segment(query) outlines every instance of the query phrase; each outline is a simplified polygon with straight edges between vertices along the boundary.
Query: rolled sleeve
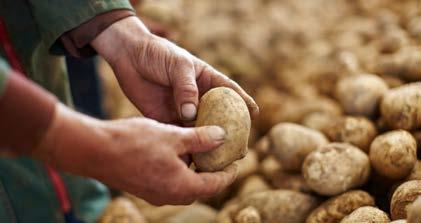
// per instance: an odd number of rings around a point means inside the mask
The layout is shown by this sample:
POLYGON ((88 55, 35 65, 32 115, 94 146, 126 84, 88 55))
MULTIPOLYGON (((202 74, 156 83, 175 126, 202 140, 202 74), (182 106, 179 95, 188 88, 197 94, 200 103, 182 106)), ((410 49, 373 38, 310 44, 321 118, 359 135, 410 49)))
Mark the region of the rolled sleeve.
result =
POLYGON ((73 29, 88 21, 98 15, 107 12, 118 9, 125 9, 134 10, 128 0, 79 0, 65 1, 53 0, 49 1, 39 0, 29 0, 32 7, 32 11, 38 26, 43 44, 49 49, 51 53, 58 54, 62 54, 66 51, 59 40, 60 36, 68 31, 73 29))
POLYGON ((0 59, 0 99, 3 94, 5 90, 6 86, 7 79, 7 75, 10 71, 10 68, 6 62, 1 58, 0 59))

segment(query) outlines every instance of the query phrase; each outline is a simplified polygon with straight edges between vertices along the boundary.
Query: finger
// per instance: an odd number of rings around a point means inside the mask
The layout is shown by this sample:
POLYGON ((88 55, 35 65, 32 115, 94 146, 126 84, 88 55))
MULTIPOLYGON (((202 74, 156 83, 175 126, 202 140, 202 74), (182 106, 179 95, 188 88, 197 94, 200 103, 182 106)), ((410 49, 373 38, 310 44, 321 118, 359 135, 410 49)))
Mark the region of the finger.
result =
POLYGON ((180 59, 179 62, 174 64, 174 73, 170 75, 171 79, 170 80, 172 85, 176 107, 178 113, 181 119, 185 121, 190 121, 195 119, 197 113, 198 97, 199 94, 196 82, 196 77, 193 64, 187 59, 180 59))
POLYGON ((225 138, 225 134, 226 134, 224 129, 218 126, 202 126, 204 127, 189 128, 185 128, 182 134, 181 138, 183 146, 179 146, 177 149, 178 155, 181 155, 193 153, 203 152, 211 150, 219 146, 224 142, 225 138))
POLYGON ((237 176, 238 172, 238 168, 237 164, 232 164, 227 167, 222 171, 210 173, 201 173, 197 174, 199 178, 196 183, 193 187, 192 191, 194 191, 197 197, 208 197, 213 196, 221 192, 234 182, 237 176))
POLYGON ((218 87, 222 86, 231 88, 235 91, 242 97, 246 104, 249 110, 251 117, 252 118, 256 118, 258 116, 259 112, 259 108, 258 106, 252 97, 245 92, 237 83, 204 62, 199 60, 197 67, 202 67, 202 68, 200 76, 201 79, 206 80, 206 82, 210 82, 211 83, 206 85, 210 88, 205 90, 209 90, 211 88, 218 87))

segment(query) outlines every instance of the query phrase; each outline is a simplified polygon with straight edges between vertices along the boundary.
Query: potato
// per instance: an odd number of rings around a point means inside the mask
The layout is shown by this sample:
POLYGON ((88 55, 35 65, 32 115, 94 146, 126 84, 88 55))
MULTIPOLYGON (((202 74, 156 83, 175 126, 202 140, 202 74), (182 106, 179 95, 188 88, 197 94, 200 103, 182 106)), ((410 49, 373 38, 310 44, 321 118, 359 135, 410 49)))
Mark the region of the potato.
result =
POLYGON ((302 123, 305 126, 319 131, 326 135, 328 131, 340 117, 340 116, 329 114, 328 113, 314 112, 315 113, 311 113, 305 117, 302 123))
POLYGON ((312 196, 308 195, 298 192, 287 190, 271 190, 273 191, 268 191, 256 193, 250 195, 241 200, 240 205, 240 210, 246 207, 252 206, 258 211, 261 217, 262 222, 269 223, 300 223, 304 222, 309 213, 317 206, 318 200, 312 196))
POLYGON ((390 128, 397 129, 401 129, 408 130, 415 129, 421 127, 421 82, 404 85, 400 87, 389 90, 384 96, 380 108, 382 117, 390 128))
POLYGON ((136 207, 130 200, 130 199, 122 197, 117 197, 119 198, 116 198, 108 204, 98 222, 101 223, 145 223, 147 222, 136 207))
POLYGON ((370 74, 362 74, 342 78, 338 83, 336 89, 336 97, 342 106, 346 114, 370 117, 374 117, 378 110, 378 106, 380 102, 381 97, 387 92, 388 88, 387 84, 380 78, 378 76, 370 74))
POLYGON ((412 180, 414 181, 409 181, 404 183, 397 188, 393 194, 391 202, 390 211, 391 209, 391 216, 393 220, 402 219, 406 219, 407 215, 407 212, 409 205, 413 203, 421 194, 421 180, 412 180))
POLYGON ((237 197, 242 197, 247 196, 253 193, 270 190, 271 189, 270 187, 261 176, 257 175, 253 175, 248 177, 247 177, 241 185, 237 193, 237 197))
POLYGON ((421 196, 419 196, 415 201, 415 202, 410 205, 408 212, 408 223, 421 223, 421 196))
POLYGON ((408 132, 403 130, 395 130, 381 135, 376 137, 371 146, 369 154, 370 161, 372 165, 376 172, 385 177, 392 179, 401 179, 409 175, 414 167, 416 163, 417 159, 417 153, 416 142, 412 135, 408 132))
POLYGON ((408 181, 413 180, 421 180, 421 161, 419 160, 418 160, 415 165, 407 179, 408 181))
POLYGON ((359 148, 365 152, 368 153, 369 148, 372 141, 375 137, 377 135, 377 131, 375 125, 369 120, 365 118, 361 117, 352 117, 348 116, 338 120, 332 125, 330 129, 327 130, 327 135, 331 141, 336 142, 342 142, 349 143, 359 148))
POLYGON ((196 123, 196 126, 217 125, 223 127, 226 133, 224 144, 214 150, 207 152, 193 154, 192 157, 197 169, 200 171, 212 172, 221 170, 233 162, 244 157, 247 152, 247 144, 250 131, 251 122, 249 112, 247 106, 241 97, 232 89, 223 87, 220 87, 212 89, 203 95, 200 101, 196 123))
POLYGON ((330 196, 337 195, 346 191, 363 185, 368 179, 370 172, 370 168, 369 159, 367 155, 359 149, 347 143, 331 143, 321 147, 307 156, 304 162, 302 171, 307 183, 313 190, 322 195, 326 195, 330 196))
POLYGON ((272 186, 277 189, 284 189, 296 191, 306 193, 311 193, 312 191, 311 189, 306 182, 304 178, 301 174, 293 174, 285 172, 281 170, 271 176, 269 180, 272 186))
POLYGON ((208 206, 201 204, 194 204, 185 208, 181 211, 159 223, 184 223, 188 222, 201 223, 211 223, 215 222, 217 213, 214 209, 208 206))
POLYGON ((352 213, 344 218, 340 223, 388 223, 391 221, 390 220, 387 214, 381 210, 377 208, 368 206, 364 206, 366 207, 361 207, 352 212, 352 213))
POLYGON ((245 157, 239 160, 235 161, 236 165, 237 163, 238 170, 237 179, 240 180, 245 178, 257 172, 259 167, 258 158, 256 152, 252 150, 250 150, 245 157))
POLYGON ((254 150, 255 150, 258 156, 259 160, 261 160, 267 156, 269 152, 270 148, 270 142, 268 137, 266 136, 265 136, 258 140, 254 146, 254 150))
POLYGON ((282 167, 278 161, 273 155, 269 155, 263 160, 262 160, 260 164, 259 171, 262 175, 269 179, 277 173, 277 172, 282 171, 282 167))
POLYGON ((261 223, 261 218, 259 213, 254 207, 250 206, 241 210, 237 215, 235 219, 236 221, 234 222, 239 223, 261 223))
POLYGON ((269 137, 271 144, 272 151, 275 156, 280 162, 284 170, 297 172, 301 171, 302 164, 305 158, 309 153, 313 151, 319 147, 328 143, 327 138, 321 133, 317 131, 297 124, 289 123, 280 123, 272 128, 269 133, 269 137))
POLYGON ((353 190, 337 196, 332 198, 328 200, 323 203, 308 216, 306 223, 335 223, 340 221, 346 216, 350 214, 355 210, 361 207, 366 206, 374 206, 375 204, 374 199, 371 195, 364 191, 360 190, 353 190))

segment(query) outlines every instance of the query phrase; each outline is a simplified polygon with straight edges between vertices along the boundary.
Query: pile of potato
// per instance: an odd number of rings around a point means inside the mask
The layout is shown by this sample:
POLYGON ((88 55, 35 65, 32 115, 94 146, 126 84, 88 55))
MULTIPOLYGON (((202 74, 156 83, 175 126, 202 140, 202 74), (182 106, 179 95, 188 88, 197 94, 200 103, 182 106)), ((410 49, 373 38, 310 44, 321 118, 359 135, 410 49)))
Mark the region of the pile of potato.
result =
MULTIPOLYGON (((237 180, 232 186, 215 197, 200 201, 190 206, 179 207, 175 206, 154 207, 129 195, 123 195, 113 202, 104 214, 101 223, 135 222, 162 223, 188 222, 201 223, 356 223, 421 223, 421 128, 421 2, 417 0, 358 0, 354 1, 338 0, 231 0, 145 0, 143 6, 138 9, 142 14, 166 24, 174 30, 173 40, 235 79, 253 95, 261 109, 261 116, 252 122, 249 138, 244 132, 236 135, 229 130, 236 142, 215 153, 213 161, 217 160, 224 166, 244 155, 244 147, 248 138, 249 151, 243 159, 236 161, 240 172, 237 180)), ((237 118, 235 112, 221 112, 224 126, 236 122, 249 128, 249 120, 241 107, 237 118)), ((214 124, 211 113, 206 115, 210 119, 203 124, 214 124)), ((200 170, 211 171, 216 169, 202 166, 200 170)))

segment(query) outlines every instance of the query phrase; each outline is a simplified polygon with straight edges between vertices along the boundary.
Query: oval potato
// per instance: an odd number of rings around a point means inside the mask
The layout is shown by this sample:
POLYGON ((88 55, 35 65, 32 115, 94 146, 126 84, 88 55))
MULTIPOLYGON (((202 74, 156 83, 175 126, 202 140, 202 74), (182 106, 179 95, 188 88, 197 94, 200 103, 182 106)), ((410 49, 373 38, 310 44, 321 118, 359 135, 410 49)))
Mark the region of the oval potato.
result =
POLYGON ((221 170, 233 162, 242 158, 247 154, 248 139, 250 132, 251 122, 249 112, 246 104, 242 98, 232 89, 224 87, 219 87, 212 89, 203 95, 200 101, 196 123, 196 126, 201 126, 216 125, 222 127, 226 133, 224 144, 213 150, 208 152, 193 154, 192 157, 197 169, 200 171, 212 172, 221 170))

